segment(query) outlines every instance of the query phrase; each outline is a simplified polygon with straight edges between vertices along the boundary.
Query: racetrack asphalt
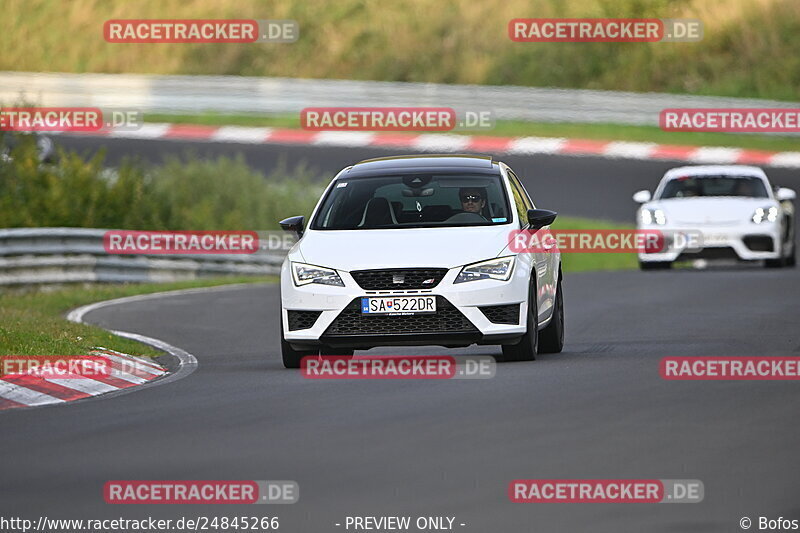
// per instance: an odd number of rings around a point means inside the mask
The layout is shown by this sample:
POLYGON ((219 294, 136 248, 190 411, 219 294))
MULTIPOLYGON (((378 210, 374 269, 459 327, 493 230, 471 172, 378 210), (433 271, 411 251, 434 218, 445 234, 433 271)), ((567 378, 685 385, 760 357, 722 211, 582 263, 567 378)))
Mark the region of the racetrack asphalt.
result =
MULTIPOLYGON (((65 406, 2 413, 0 516, 79 518, 278 515, 282 531, 340 531, 345 515, 456 516, 456 530, 485 532, 644 531, 737 531, 741 516, 800 517, 797 451, 800 447, 797 382, 664 382, 657 369, 662 356, 800 355, 800 286, 797 269, 722 268, 697 271, 582 273, 565 277, 567 341, 563 354, 541 356, 534 362, 500 364, 493 380, 317 381, 281 368, 275 284, 169 297, 108 307, 87 314, 87 322, 157 337, 195 354, 199 369, 186 379, 120 397, 65 406), (256 479, 297 480, 301 490, 298 504, 272 506, 106 505, 101 491, 105 481, 131 479, 256 479), (512 504, 507 498, 508 483, 523 478, 700 479, 705 485, 705 501, 695 504, 512 504)), ((458 349, 424 348, 373 349, 374 354, 498 354, 497 347, 458 349)))

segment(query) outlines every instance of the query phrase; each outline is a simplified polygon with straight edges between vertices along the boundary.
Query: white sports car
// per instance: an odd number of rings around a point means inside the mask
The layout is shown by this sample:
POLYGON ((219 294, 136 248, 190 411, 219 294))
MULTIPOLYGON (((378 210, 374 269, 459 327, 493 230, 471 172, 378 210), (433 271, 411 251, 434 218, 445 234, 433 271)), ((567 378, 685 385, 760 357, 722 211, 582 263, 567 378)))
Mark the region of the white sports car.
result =
POLYGON ((723 166, 688 166, 671 169, 665 174, 653 195, 647 190, 638 191, 632 198, 642 205, 638 212, 637 227, 642 230, 660 230, 666 239, 664 249, 638 254, 641 269, 669 268, 672 262, 697 259, 735 259, 743 261, 764 260, 767 267, 795 266, 795 254, 794 207, 795 191, 785 188, 772 188, 764 171, 757 167, 738 165, 723 166))
POLYGON ((546 228, 557 217, 555 212, 536 208, 518 178, 509 167, 486 156, 404 156, 363 161, 341 171, 327 187, 306 228, 304 217, 293 217, 280 222, 284 229, 297 232, 300 238, 288 254, 281 271, 281 343, 283 363, 288 368, 298 368, 303 357, 317 354, 349 356, 355 350, 379 346, 426 345, 461 347, 476 343, 502 345, 505 360, 531 360, 539 352, 560 352, 563 345, 563 304, 559 253, 517 253, 509 248, 509 236, 514 230, 546 228))

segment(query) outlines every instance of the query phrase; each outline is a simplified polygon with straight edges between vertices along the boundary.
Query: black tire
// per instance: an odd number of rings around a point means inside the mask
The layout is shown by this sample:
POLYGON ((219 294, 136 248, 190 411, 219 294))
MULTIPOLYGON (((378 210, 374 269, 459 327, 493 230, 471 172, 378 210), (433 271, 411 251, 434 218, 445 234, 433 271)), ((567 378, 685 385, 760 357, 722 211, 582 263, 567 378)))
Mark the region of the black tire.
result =
POLYGON ((769 259, 765 260, 764 265, 767 268, 781 268, 789 266, 794 266, 795 256, 794 245, 790 256, 782 256, 778 258, 774 259, 769 259))
POLYGON ((280 326, 281 348, 282 359, 284 367, 288 369, 297 369, 301 367, 302 358, 307 356, 318 355, 318 350, 295 350, 285 339, 283 333, 283 323, 281 318, 280 326))
POLYGON ((786 258, 780 258, 776 259, 766 259, 763 265, 767 268, 781 268, 786 266, 787 262, 786 258))
POLYGON ((671 269, 673 263, 669 261, 646 261, 648 262, 639 261, 639 265, 641 270, 664 270, 671 269))
POLYGON ((790 255, 786 257, 782 257, 778 259, 768 260, 765 261, 765 266, 768 268, 795 267, 796 265, 796 244, 794 241, 792 244, 792 250, 790 255))
POLYGON ((561 353, 564 343, 564 309, 561 278, 559 275, 555 300, 555 305, 550 323, 542 330, 538 334, 538 353, 561 353))
POLYGON ((502 356, 497 360, 501 362, 522 361, 530 361, 535 360, 538 347, 538 310, 535 283, 531 283, 531 288, 529 291, 529 300, 528 311, 526 321, 527 328, 525 333, 517 344, 513 345, 502 345, 502 356))

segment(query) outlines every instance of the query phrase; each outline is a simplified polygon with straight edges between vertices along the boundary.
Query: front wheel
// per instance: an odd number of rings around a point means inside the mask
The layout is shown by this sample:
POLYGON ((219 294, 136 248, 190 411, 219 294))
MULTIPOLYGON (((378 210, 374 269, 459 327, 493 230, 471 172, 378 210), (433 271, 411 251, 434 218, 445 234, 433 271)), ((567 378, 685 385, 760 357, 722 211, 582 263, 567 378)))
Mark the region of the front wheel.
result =
POLYGON ((792 249, 791 254, 787 256, 783 256, 777 259, 769 259, 765 260, 765 267, 770 268, 795 267, 796 263, 796 243, 792 243, 792 249))
POLYGON ((550 323, 542 330, 538 334, 538 349, 539 353, 561 353, 564 343, 564 309, 561 280, 560 276, 557 284, 557 288, 553 313, 550 323))
POLYGON ((529 299, 528 310, 526 320, 526 332, 517 345, 502 345, 502 357, 498 360, 502 362, 519 361, 529 361, 534 360, 537 353, 538 345, 538 315, 537 296, 535 286, 533 283, 529 294, 529 299))

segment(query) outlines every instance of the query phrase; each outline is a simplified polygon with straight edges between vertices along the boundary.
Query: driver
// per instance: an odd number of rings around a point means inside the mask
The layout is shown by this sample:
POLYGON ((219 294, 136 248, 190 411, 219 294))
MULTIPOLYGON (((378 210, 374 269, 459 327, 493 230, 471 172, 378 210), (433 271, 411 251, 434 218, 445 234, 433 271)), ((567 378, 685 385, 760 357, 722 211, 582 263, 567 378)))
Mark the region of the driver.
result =
POLYGON ((486 204, 486 200, 483 193, 482 189, 478 188, 461 188, 459 194, 460 199, 463 211, 466 212, 482 215, 482 211, 486 204))
POLYGON ((681 190, 679 196, 686 197, 696 197, 701 196, 699 184, 692 182, 687 182, 683 187, 682 192, 681 190))
POLYGON ((734 195, 736 196, 751 197, 755 196, 753 189, 749 180, 744 179, 740 179, 737 183, 734 191, 734 195))

